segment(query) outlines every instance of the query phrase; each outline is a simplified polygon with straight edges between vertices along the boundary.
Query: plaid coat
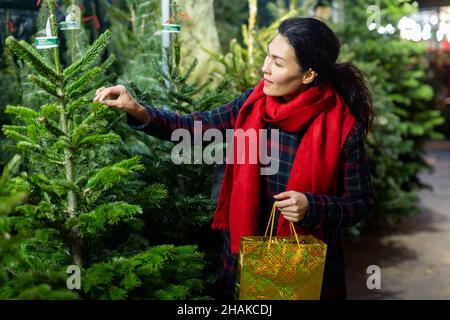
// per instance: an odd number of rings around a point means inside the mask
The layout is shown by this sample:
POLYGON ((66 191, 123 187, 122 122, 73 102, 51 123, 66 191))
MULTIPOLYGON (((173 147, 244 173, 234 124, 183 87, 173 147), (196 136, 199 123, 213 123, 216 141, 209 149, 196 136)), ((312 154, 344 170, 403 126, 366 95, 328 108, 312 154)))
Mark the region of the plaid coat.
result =
MULTIPOLYGON (((304 219, 298 223, 298 227, 313 228, 322 228, 324 232, 324 242, 328 245, 321 296, 321 299, 346 299, 345 271, 342 230, 357 223, 369 213, 374 203, 374 193, 365 150, 363 128, 362 124, 357 121, 349 133, 339 158, 338 183, 338 190, 336 194, 313 194, 309 192, 305 193, 309 203, 309 209, 304 219)), ((128 124, 133 128, 164 140, 170 140, 172 132, 178 128, 188 129, 193 135, 194 121, 202 121, 202 130, 213 128, 224 130, 233 128, 239 111, 252 91, 252 88, 233 101, 214 110, 203 112, 194 112, 189 115, 180 115, 174 112, 158 109, 144 104, 151 118, 148 123, 142 124, 128 114, 127 118, 128 124)), ((292 134, 279 129, 279 144, 274 147, 279 147, 279 169, 277 174, 261 176, 261 181, 263 193, 261 207, 262 216, 260 230, 262 235, 274 201, 273 196, 285 190, 296 152, 304 132, 292 134)), ((237 256, 230 253, 230 244, 229 235, 224 231, 224 242, 218 269, 216 285, 218 299, 233 299, 236 279, 237 261, 237 256)), ((267 123, 266 128, 270 130, 273 126, 267 123)), ((277 221, 280 213, 277 209, 276 216, 277 221)), ((270 139, 268 143, 268 151, 271 145, 270 139)))

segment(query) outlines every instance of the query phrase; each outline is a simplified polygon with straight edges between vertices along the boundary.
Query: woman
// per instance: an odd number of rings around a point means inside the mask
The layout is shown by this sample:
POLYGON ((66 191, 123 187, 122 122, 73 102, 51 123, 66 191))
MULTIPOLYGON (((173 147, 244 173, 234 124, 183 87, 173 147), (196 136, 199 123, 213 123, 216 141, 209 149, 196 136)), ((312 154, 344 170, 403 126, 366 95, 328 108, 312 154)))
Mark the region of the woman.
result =
POLYGON ((367 215, 373 205, 373 190, 364 145, 364 137, 372 129, 373 117, 372 99, 361 72, 350 63, 336 64, 340 48, 339 41, 331 29, 317 19, 296 17, 285 20, 280 24, 277 35, 267 47, 268 51, 262 70, 264 79, 253 89, 249 90, 234 101, 215 110, 182 116, 175 113, 141 105, 133 99, 123 86, 99 89, 94 100, 128 112, 128 123, 134 128, 168 141, 172 131, 178 128, 185 128, 192 131, 194 121, 202 121, 203 129, 211 128, 224 129, 279 129, 279 171, 273 175, 260 176, 259 166, 227 163, 216 210, 214 216, 213 228, 226 230, 217 283, 220 298, 233 298, 240 237, 246 235, 257 235, 263 232, 272 204, 276 201, 275 235, 289 235, 289 221, 294 222, 298 233, 311 234, 323 240, 328 245, 321 299, 346 299, 344 256, 342 240, 342 229, 353 225, 367 215))

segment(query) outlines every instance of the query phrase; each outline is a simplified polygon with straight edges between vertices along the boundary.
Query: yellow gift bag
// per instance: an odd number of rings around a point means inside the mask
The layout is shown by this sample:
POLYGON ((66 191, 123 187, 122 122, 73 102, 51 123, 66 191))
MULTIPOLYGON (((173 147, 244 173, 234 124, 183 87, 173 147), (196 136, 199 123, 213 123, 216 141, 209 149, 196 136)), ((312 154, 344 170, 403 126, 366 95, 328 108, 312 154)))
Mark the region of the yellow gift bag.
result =
POLYGON ((273 206, 267 227, 264 236, 241 237, 236 290, 236 296, 241 300, 316 300, 320 299, 321 288, 327 247, 325 243, 311 236, 296 235, 294 224, 290 222, 291 231, 292 235, 287 237, 272 237, 276 206, 276 201, 273 206), (270 227, 270 235, 266 236, 270 227))

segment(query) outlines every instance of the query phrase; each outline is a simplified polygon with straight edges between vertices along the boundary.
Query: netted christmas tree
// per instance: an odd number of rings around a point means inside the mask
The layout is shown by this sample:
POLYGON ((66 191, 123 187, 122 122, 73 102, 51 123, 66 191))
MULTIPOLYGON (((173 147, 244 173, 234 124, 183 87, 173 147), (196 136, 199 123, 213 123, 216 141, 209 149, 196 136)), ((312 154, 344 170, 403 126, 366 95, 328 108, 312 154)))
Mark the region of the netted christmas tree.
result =
MULTIPOLYGON (((52 48, 52 61, 48 60, 37 50, 25 42, 9 37, 5 43, 34 71, 27 78, 47 93, 47 102, 36 110, 23 106, 8 106, 6 112, 15 116, 16 123, 2 127, 5 135, 16 141, 17 147, 21 149, 27 169, 26 173, 18 178, 18 183, 27 186, 29 193, 28 202, 17 207, 14 213, 11 227, 28 231, 26 238, 20 240, 20 258, 28 263, 4 267, 7 280, 0 290, 3 298, 16 298, 29 289, 30 281, 42 282, 36 274, 45 275, 48 290, 60 289, 80 298, 105 299, 143 298, 158 299, 192 298, 198 296, 202 288, 202 281, 198 278, 203 268, 202 256, 193 245, 176 247, 172 244, 150 247, 149 242, 142 235, 144 224, 141 207, 129 202, 138 196, 127 193, 143 169, 139 156, 123 157, 121 137, 111 130, 121 118, 117 112, 99 103, 92 103, 93 91, 105 83, 104 74, 111 60, 99 65, 100 56, 112 35, 111 31, 106 31, 77 59, 64 69, 61 64, 58 48, 52 48), (73 265, 81 268, 81 289, 70 292, 66 289, 67 267, 73 265)), ((139 191, 138 197, 147 198, 147 204, 160 205, 166 197, 163 188, 156 184, 139 191)), ((47 5, 53 35, 57 34, 57 24, 54 13, 55 0, 48 0, 47 5)), ((29 298, 47 298, 43 290, 34 292, 29 298)))

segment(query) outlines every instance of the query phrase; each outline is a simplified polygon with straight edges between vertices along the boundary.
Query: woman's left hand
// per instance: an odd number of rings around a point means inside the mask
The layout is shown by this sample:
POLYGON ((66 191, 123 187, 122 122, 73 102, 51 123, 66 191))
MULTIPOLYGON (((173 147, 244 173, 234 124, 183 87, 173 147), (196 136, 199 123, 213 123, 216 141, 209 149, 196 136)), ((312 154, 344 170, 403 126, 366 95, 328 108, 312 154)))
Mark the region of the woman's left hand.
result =
POLYGON ((285 219, 292 222, 298 222, 302 220, 305 216, 308 210, 309 206, 308 200, 304 194, 296 191, 291 190, 291 191, 282 192, 274 196, 277 201, 276 206, 284 216, 285 219))

